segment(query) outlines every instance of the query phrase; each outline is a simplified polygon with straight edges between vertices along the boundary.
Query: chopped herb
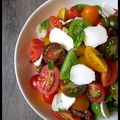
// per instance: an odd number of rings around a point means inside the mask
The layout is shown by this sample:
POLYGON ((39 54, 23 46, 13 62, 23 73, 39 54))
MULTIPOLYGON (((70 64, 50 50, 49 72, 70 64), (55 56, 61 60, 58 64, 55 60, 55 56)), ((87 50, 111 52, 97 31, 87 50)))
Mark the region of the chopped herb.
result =
POLYGON ((58 112, 64 112, 66 111, 60 108, 58 108, 58 112))
POLYGON ((101 53, 97 55, 99 58, 103 59, 104 57, 105 56, 101 53))
POLYGON ((50 61, 48 65, 48 69, 50 70, 54 68, 54 61, 50 61))

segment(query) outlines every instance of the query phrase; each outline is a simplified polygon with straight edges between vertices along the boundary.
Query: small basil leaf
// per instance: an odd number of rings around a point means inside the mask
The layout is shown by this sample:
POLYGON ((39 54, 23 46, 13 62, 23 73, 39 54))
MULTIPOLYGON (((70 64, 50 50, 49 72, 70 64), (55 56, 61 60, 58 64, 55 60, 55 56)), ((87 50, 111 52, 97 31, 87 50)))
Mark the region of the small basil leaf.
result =
POLYGON ((109 20, 105 17, 103 20, 103 21, 108 28, 109 25, 109 20))
POLYGON ((66 111, 60 108, 58 108, 58 112, 64 112, 66 111))
POLYGON ((50 61, 48 65, 48 69, 50 70, 54 68, 54 61, 50 61))
POLYGON ((48 28, 49 24, 49 20, 45 20, 45 21, 41 23, 41 30, 46 30, 48 28))
POLYGON ((109 94, 106 98, 105 103, 110 102, 108 101, 112 101, 112 94, 109 94))

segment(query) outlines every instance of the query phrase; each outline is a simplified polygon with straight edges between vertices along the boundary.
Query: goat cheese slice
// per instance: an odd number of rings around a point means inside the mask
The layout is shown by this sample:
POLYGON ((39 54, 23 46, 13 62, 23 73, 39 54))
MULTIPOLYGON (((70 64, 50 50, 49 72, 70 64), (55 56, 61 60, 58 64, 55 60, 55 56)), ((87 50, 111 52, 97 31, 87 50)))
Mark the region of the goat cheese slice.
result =
POLYGON ((64 46, 64 48, 68 51, 74 47, 73 40, 72 38, 63 31, 61 29, 55 28, 51 30, 49 39, 50 39, 51 42, 56 42, 64 46))
POLYGON ((69 97, 65 95, 62 93, 57 93, 54 97, 52 104, 52 110, 57 111, 59 111, 59 109, 66 110, 68 110, 72 105, 75 101, 76 98, 74 97, 69 97))
POLYGON ((107 31, 106 30, 103 26, 99 25, 97 26, 91 26, 84 29, 85 34, 85 38, 84 42, 86 46, 90 46, 95 48, 96 47, 106 42, 108 37, 107 35, 107 31))
POLYGON ((79 85, 83 85, 91 83, 93 81, 95 81, 95 72, 93 70, 86 66, 82 64, 79 64, 72 66, 70 73, 70 80, 76 84, 79 85))

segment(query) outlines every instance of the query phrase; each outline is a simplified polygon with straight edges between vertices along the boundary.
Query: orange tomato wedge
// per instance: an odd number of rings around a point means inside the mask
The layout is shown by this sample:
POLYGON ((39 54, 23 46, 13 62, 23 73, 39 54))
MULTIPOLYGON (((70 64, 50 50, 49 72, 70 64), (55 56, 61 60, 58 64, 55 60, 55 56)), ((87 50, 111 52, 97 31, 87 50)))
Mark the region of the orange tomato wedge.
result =
POLYGON ((88 106, 89 108, 90 102, 88 98, 85 94, 81 94, 83 95, 78 96, 75 101, 75 103, 73 103, 72 108, 76 110, 81 111, 87 110, 88 106))
POLYGON ((83 64, 89 67, 89 66, 84 56, 80 56, 78 62, 79 64, 83 64))
POLYGON ((83 44, 81 44, 79 48, 76 49, 77 55, 79 56, 84 55, 84 53, 86 46, 83 44))
POLYGON ((108 67, 106 61, 102 58, 101 58, 97 56, 101 53, 99 51, 92 47, 88 47, 90 46, 86 47, 84 54, 86 60, 89 66, 96 71, 100 72, 101 73, 107 72, 108 71, 108 67))

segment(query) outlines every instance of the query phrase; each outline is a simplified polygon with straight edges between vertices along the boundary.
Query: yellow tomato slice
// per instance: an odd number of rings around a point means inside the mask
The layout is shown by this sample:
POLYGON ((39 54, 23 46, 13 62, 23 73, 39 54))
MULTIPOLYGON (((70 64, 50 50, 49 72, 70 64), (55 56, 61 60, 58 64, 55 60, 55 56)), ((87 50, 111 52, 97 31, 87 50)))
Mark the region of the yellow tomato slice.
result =
POLYGON ((86 95, 85 94, 81 94, 83 95, 78 96, 75 101, 75 103, 73 103, 72 108, 79 111, 84 111, 89 107, 90 103, 90 102, 86 95))
POLYGON ((67 9, 65 8, 60 8, 57 14, 57 17, 63 20, 65 20, 67 15, 67 9))
POLYGON ((84 55, 84 53, 86 46, 83 44, 81 44, 79 48, 76 49, 77 55, 80 56, 84 55))
POLYGON ((80 56, 78 62, 79 64, 83 64, 89 67, 89 66, 84 56, 80 56))
POLYGON ((48 45, 50 42, 49 37, 45 37, 43 40, 44 45, 48 45))
POLYGON ((100 72, 101 73, 107 72, 108 71, 108 67, 107 64, 103 58, 98 57, 98 55, 101 53, 99 51, 92 47, 88 47, 90 46, 86 47, 84 54, 86 60, 89 66, 96 71, 100 72))

